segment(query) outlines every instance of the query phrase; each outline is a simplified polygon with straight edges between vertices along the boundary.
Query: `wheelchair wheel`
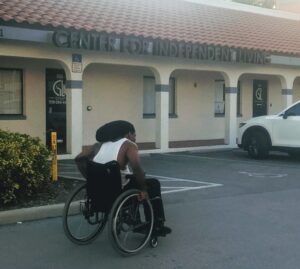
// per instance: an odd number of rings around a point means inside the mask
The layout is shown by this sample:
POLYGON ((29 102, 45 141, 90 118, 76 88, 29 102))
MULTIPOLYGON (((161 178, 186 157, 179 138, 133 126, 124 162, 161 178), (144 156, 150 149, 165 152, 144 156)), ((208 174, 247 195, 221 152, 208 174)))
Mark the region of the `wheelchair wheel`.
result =
POLYGON ((106 223, 108 214, 100 212, 93 212, 91 209, 90 202, 87 198, 86 182, 77 187, 70 195, 68 199, 65 204, 63 212, 63 225, 64 231, 67 237, 73 242, 77 244, 87 244, 93 241, 96 237, 103 229, 106 223))
POLYGON ((117 251, 124 255, 134 255, 146 246, 150 239, 153 227, 154 219, 152 206, 149 200, 139 201, 138 198, 140 191, 136 190, 128 190, 119 196, 113 205, 108 221, 109 225, 108 230, 110 240, 117 251))
POLYGON ((150 241, 150 245, 152 248, 156 248, 158 245, 158 241, 157 237, 152 237, 150 241))

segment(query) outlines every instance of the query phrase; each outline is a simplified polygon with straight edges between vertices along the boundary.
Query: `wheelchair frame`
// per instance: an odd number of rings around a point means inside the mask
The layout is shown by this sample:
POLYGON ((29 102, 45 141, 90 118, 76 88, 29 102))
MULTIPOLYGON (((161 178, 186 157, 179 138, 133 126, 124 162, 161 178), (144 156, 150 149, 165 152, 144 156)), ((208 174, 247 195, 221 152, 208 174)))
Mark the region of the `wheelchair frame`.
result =
POLYGON ((139 201, 139 197, 140 191, 136 189, 131 189, 121 193, 114 202, 109 212, 94 211, 91 205, 91 200, 87 194, 87 183, 85 182, 74 189, 65 204, 63 212, 63 226, 66 236, 74 243, 82 245, 90 243, 103 231, 106 224, 108 221, 108 236, 114 248, 123 255, 133 255, 140 251, 149 243, 152 248, 158 246, 157 236, 153 235, 154 218, 152 206, 150 200, 139 201), (149 216, 145 215, 147 211, 149 216))

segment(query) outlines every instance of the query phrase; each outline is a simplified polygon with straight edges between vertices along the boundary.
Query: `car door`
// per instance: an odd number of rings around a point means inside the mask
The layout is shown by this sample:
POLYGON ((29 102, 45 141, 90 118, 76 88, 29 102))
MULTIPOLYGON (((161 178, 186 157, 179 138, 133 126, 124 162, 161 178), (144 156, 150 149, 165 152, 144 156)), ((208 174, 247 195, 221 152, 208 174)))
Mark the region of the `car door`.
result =
POLYGON ((272 120, 273 138, 273 146, 296 147, 300 147, 300 103, 296 103, 296 104, 288 109, 283 113, 277 116, 272 120))

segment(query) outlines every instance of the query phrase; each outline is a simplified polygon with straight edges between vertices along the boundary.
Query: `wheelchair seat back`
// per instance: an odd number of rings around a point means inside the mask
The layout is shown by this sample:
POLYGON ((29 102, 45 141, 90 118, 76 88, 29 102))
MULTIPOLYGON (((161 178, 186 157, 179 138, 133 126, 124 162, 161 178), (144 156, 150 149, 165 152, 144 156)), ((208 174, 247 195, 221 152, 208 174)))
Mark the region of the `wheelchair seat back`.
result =
POLYGON ((117 161, 112 161, 105 164, 102 164, 91 161, 87 161, 87 195, 90 200, 91 204, 91 210, 98 212, 109 212, 113 204, 117 197, 121 194, 122 190, 121 179, 120 167, 117 161))

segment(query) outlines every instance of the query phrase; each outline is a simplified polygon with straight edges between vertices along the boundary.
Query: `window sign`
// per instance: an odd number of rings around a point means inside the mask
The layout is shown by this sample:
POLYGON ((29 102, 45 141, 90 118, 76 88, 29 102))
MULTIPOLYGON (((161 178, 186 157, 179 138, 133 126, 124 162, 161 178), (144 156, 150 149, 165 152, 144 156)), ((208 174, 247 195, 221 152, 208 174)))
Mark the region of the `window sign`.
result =
POLYGON ((72 54, 72 72, 75 73, 81 73, 82 71, 82 55, 80 54, 72 54))
POLYGON ((254 80, 253 83, 253 117, 267 115, 267 92, 268 82, 264 80, 254 80))

